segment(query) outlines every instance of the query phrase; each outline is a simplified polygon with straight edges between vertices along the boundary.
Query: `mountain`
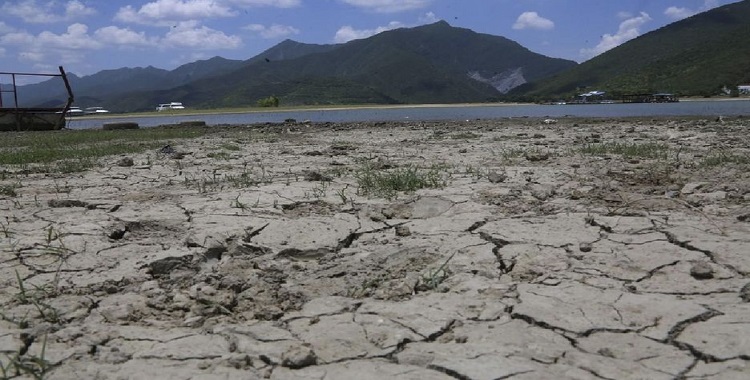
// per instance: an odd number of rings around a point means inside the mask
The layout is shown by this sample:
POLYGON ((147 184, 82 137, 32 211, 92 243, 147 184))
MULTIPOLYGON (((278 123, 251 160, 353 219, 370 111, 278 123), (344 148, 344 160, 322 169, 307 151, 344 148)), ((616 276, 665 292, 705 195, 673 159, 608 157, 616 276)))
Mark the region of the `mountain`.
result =
POLYGON ((387 31, 371 37, 334 46, 318 45, 313 46, 286 41, 249 61, 247 65, 229 74, 195 82, 166 91, 163 95, 199 107, 244 106, 253 105, 259 99, 272 95, 278 96, 283 104, 419 103, 449 103, 493 101, 512 88, 528 81, 543 78, 574 66, 576 62, 551 58, 532 52, 515 42, 502 37, 477 33, 470 30, 450 26, 447 22, 442 21, 430 25, 387 31))
POLYGON ((750 1, 746 0, 716 8, 711 10, 671 24, 641 36, 602 54, 554 77, 516 88, 510 94, 526 100, 574 96, 585 89, 606 91, 614 97, 626 94, 668 92, 683 96, 710 96, 720 93, 724 86, 733 87, 750 82, 750 1))
POLYGON ((298 42, 288 39, 250 59, 244 62, 249 63, 252 63, 278 61, 299 58, 311 54, 327 52, 335 49, 339 47, 339 44, 324 45, 314 44, 307 44, 298 42))
MULTIPOLYGON (((125 94, 151 91, 178 86, 197 80, 230 72, 245 64, 243 61, 225 59, 218 56, 207 60, 198 61, 183 65, 171 71, 155 68, 151 66, 144 68, 124 68, 109 70, 104 70, 90 76, 80 77, 71 73, 66 74, 76 99, 75 104, 80 107, 97 106, 105 105, 109 107, 113 100, 125 94)), ((19 87, 18 93, 20 106, 31 107, 43 104, 50 106, 64 104, 68 96, 61 79, 54 78, 47 81, 19 87)))
MULTIPOLYGON (((287 40, 246 61, 230 61, 218 57, 185 65, 170 72, 150 67, 145 68, 108 70, 83 78, 75 77, 71 84, 77 99, 85 99, 119 112, 151 110, 159 103, 179 101, 191 108, 254 106, 258 100, 273 95, 278 97, 283 105, 328 104, 368 104, 451 103, 495 101, 508 91, 527 82, 544 78, 575 66, 576 62, 548 57, 530 51, 519 44, 503 37, 477 33, 468 29, 458 28, 442 21, 430 25, 392 30, 367 38, 334 45, 314 45, 287 40)), ((46 99, 39 97, 34 100, 41 104, 46 99)))

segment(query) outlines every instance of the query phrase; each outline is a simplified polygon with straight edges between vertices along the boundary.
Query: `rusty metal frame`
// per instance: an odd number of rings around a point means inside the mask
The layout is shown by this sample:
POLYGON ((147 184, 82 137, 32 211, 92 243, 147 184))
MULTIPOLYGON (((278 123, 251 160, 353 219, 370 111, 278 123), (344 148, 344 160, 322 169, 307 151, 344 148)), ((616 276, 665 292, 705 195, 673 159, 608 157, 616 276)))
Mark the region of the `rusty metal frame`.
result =
MULTIPOLYGON (((0 87, 0 118, 10 114, 15 123, 15 127, 17 131, 28 130, 56 130, 65 127, 66 116, 74 100, 73 93, 66 74, 62 66, 59 66, 59 74, 46 74, 30 73, 8 72, 0 72, 0 75, 10 75, 12 81, 10 90, 4 90, 0 87), (68 93, 68 98, 66 104, 62 108, 19 107, 16 79, 17 76, 32 76, 55 77, 61 77, 68 93), (13 93, 13 107, 4 107, 2 103, 2 93, 13 93)), ((0 123, 0 130, 3 130, 3 125, 0 123)))

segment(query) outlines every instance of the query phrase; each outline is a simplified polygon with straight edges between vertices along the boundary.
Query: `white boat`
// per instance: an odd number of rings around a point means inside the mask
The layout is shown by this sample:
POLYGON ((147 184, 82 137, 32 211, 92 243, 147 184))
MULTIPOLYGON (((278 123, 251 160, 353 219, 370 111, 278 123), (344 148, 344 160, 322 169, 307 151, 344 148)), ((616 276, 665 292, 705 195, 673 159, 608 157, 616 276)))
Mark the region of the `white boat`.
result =
MULTIPOLYGON (((64 113, 68 116, 76 116, 83 115, 85 114, 83 110, 78 107, 71 107, 64 113)), ((58 114, 62 113, 62 111, 59 111, 55 113, 59 113, 58 114)))
POLYGON ((156 111, 175 110, 180 110, 185 109, 185 108, 181 102, 173 102, 169 103, 159 104, 156 109, 156 111))
POLYGON ((111 112, 107 110, 102 107, 88 107, 84 109, 84 113, 87 115, 107 114, 111 112))

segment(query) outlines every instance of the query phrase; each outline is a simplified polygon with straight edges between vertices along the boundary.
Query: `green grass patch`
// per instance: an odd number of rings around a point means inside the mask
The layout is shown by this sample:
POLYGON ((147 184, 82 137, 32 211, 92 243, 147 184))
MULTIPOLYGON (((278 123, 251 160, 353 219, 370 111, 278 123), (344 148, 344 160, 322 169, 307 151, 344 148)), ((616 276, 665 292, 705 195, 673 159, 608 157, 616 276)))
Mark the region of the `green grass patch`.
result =
POLYGON ((366 196, 381 197, 389 199, 393 199, 397 197, 399 192, 413 192, 420 189, 427 188, 443 188, 446 184, 446 168, 435 165, 430 168, 421 168, 411 165, 390 170, 378 170, 368 164, 366 164, 355 172, 355 177, 358 183, 359 188, 358 193, 366 196))
POLYGON ((669 145, 658 143, 641 143, 643 144, 632 143, 606 142, 608 143, 599 143, 585 144, 580 150, 581 154, 598 156, 611 155, 620 155, 624 157, 631 157, 661 159, 667 159, 670 151, 669 145))
POLYGON ((0 165, 16 165, 24 167, 33 164, 39 164, 38 170, 50 172, 59 172, 66 173, 86 170, 96 165, 96 160, 101 157, 113 155, 138 153, 163 146, 165 141, 183 138, 191 138, 198 137, 206 133, 204 128, 186 128, 180 129, 168 128, 149 128, 134 130, 92 130, 29 132, 9 133, 4 135, 0 143, 0 165))
POLYGON ((750 155, 746 154, 736 154, 728 152, 720 152, 718 153, 714 153, 702 158, 699 163, 701 167, 712 167, 721 166, 729 164, 733 164, 746 165, 750 164, 750 155))

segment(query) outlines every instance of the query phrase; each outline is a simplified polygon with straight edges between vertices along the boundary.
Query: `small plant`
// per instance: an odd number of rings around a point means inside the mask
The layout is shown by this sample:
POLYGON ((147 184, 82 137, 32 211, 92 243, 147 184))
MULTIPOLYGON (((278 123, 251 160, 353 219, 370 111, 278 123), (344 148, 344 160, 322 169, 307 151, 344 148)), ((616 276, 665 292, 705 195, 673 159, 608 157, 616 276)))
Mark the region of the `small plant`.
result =
POLYGON ((312 190, 314 197, 319 199, 322 198, 326 197, 327 193, 328 186, 329 186, 327 182, 320 182, 319 186, 316 187, 312 189, 312 190))
POLYGON ((372 165, 366 164, 355 173, 359 188, 358 193, 363 195, 372 196, 379 196, 390 199, 396 198, 399 192, 412 192, 424 188, 443 188, 446 184, 444 177, 445 168, 435 165, 429 169, 423 169, 410 165, 405 167, 388 170, 379 171, 372 167, 372 165))
POLYGON ((207 157, 215 159, 226 160, 230 160, 231 156, 231 154, 227 152, 223 151, 218 151, 220 152, 212 152, 207 154, 207 157))
POLYGON ((238 194, 237 196, 231 204, 230 206, 233 208, 238 208, 244 211, 245 210, 248 208, 246 204, 242 203, 239 199, 241 195, 242 194, 238 194))
POLYGON ((50 323, 60 323, 60 317, 57 310, 43 301, 46 298, 53 294, 53 291, 44 286, 34 286, 33 290, 27 289, 17 270, 15 272, 19 287, 19 292, 16 296, 16 300, 20 303, 33 305, 39 313, 40 318, 50 323))
POLYGON ((633 158, 643 158, 664 159, 668 158, 670 150, 668 145, 660 143, 630 143, 608 142, 606 143, 598 143, 586 144, 579 150, 583 154, 600 156, 610 154, 620 155, 624 157, 633 158))
POLYGON ((699 165, 703 167, 713 167, 731 164, 747 165, 750 164, 750 155, 746 154, 733 154, 735 153, 721 151, 721 152, 711 154, 705 157, 700 161, 699 165))
POLYGON ((7 363, 0 362, 0 374, 2 379, 9 379, 15 377, 26 375, 39 380, 43 379, 51 367, 51 363, 45 359, 47 341, 47 337, 45 334, 40 353, 38 356, 21 355, 20 353, 16 353, 12 356, 6 355, 7 363))
POLYGON ((20 188, 21 187, 20 183, 18 183, 14 184, 0 185, 0 196, 5 196, 13 198, 18 196, 16 189, 20 188))
POLYGON ((241 149, 241 147, 237 145, 228 143, 227 143, 220 145, 220 148, 229 151, 240 151, 241 149))
POLYGON ((10 229, 10 220, 6 215, 6 219, 5 223, 1 222, 0 223, 0 232, 4 237, 9 239, 12 238, 13 234, 14 234, 10 229))
POLYGON ((336 194, 338 195, 342 202, 342 204, 346 204, 349 199, 347 195, 346 196, 346 191, 349 186, 347 183, 344 188, 336 190, 336 194))
POLYGON ((454 252, 443 262, 441 266, 433 270, 429 269, 422 275, 422 287, 429 290, 433 290, 437 288, 440 284, 448 278, 449 274, 447 267, 448 264, 452 259, 455 256, 456 252, 454 252))

